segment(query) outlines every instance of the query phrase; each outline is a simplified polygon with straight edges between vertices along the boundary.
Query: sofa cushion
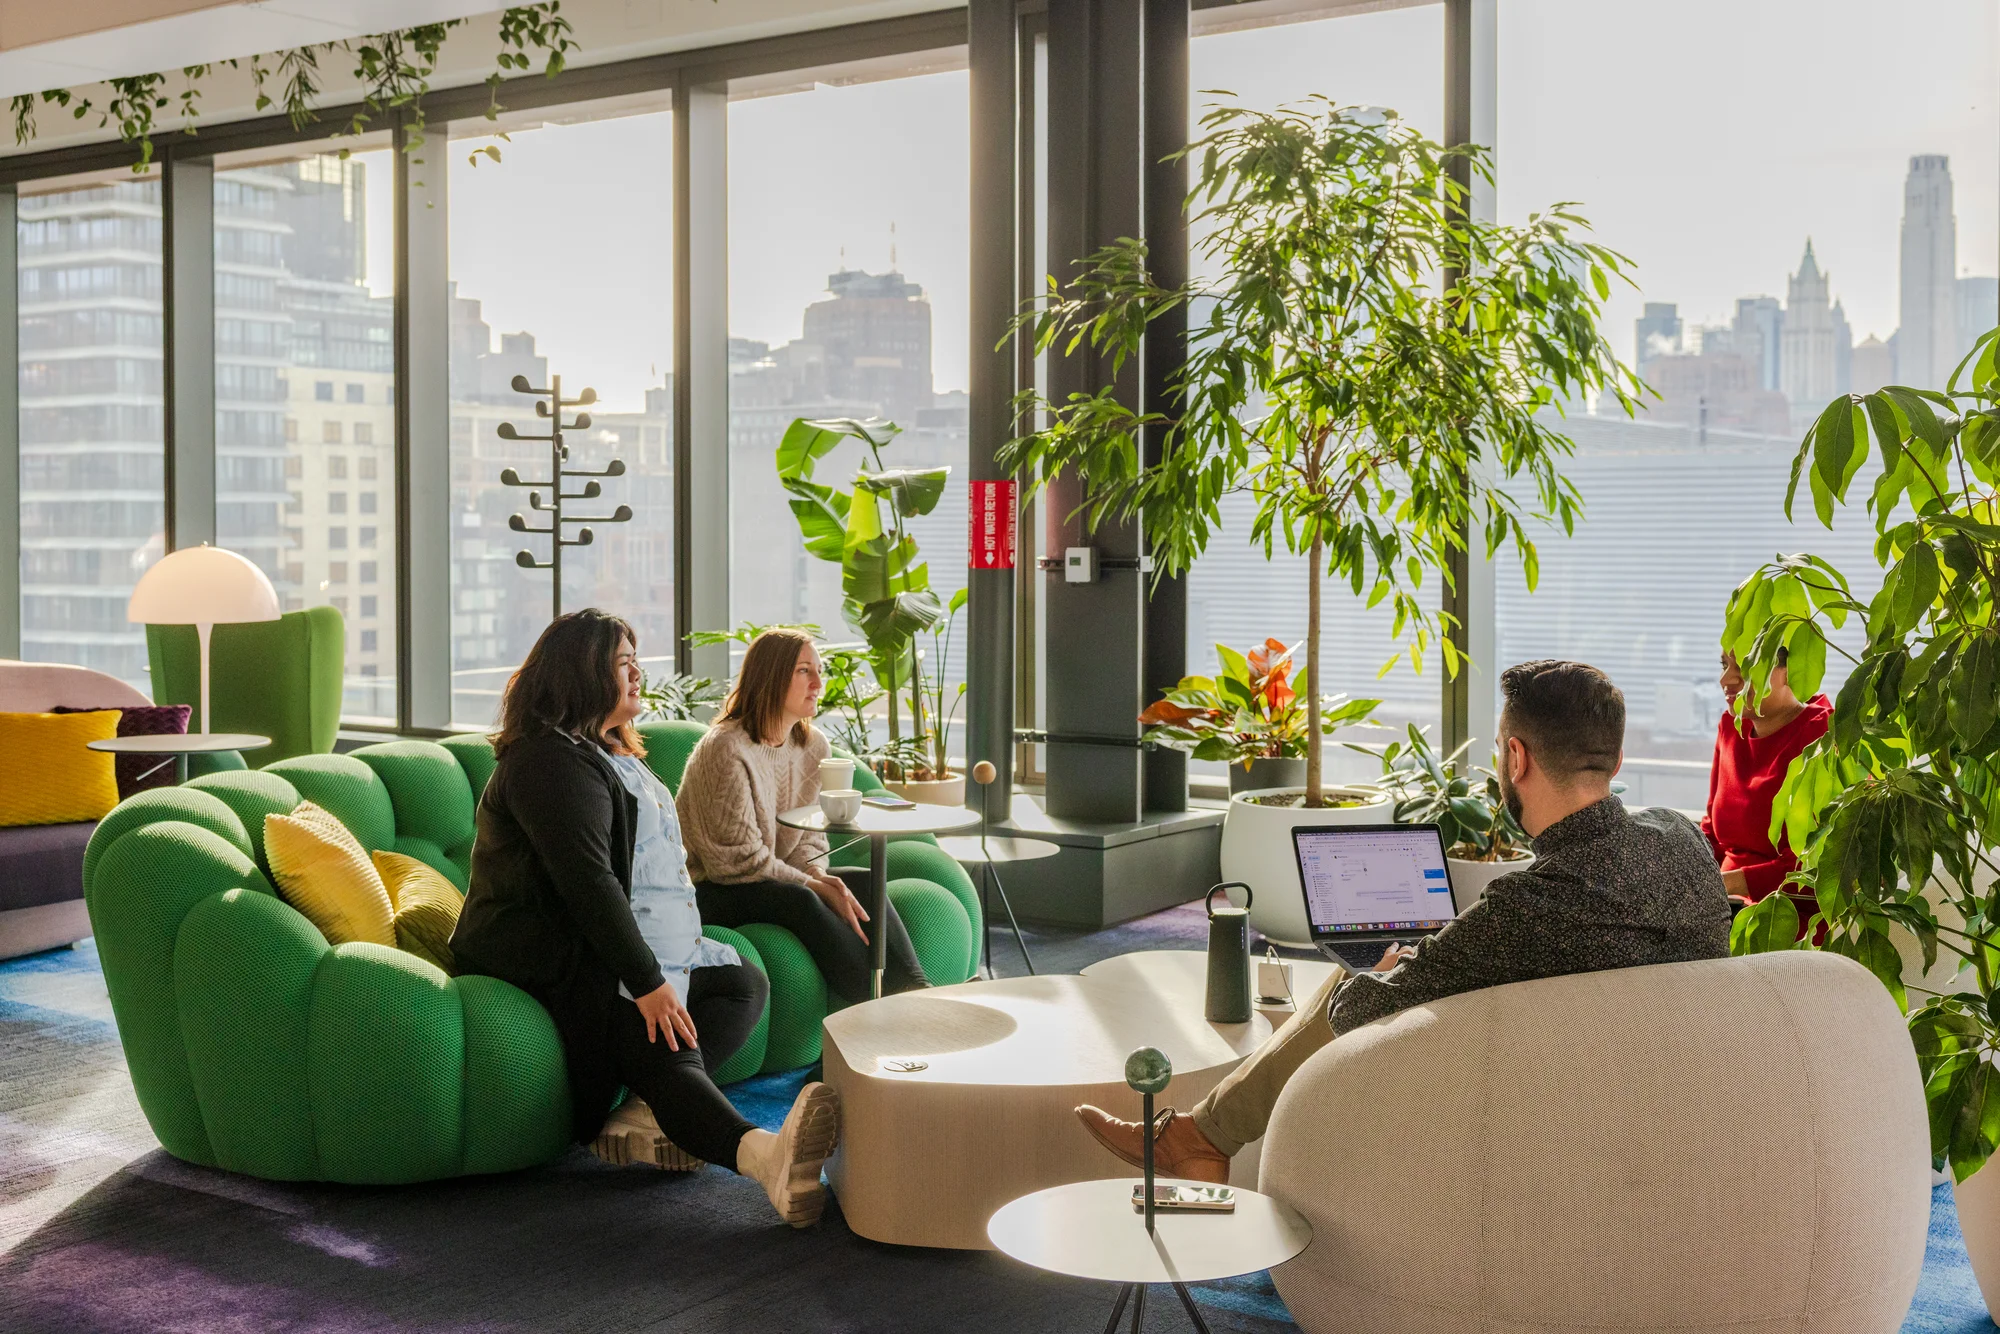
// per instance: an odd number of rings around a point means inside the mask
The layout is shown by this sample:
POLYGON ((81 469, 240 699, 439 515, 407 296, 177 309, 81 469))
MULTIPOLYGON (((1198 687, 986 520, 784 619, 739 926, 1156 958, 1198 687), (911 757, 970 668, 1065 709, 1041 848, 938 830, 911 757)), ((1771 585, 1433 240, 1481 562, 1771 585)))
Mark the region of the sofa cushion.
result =
POLYGON ((443 874, 416 858, 387 850, 374 852, 372 860, 387 889, 395 910, 392 925, 398 947, 430 962, 450 974, 455 963, 449 942, 463 906, 463 896, 443 874))
POLYGON ((357 941, 393 947, 395 943, 391 902, 381 877, 360 844, 332 814, 307 800, 289 815, 270 815, 265 818, 264 848, 273 878, 283 898, 317 926, 330 944, 339 945, 357 941))
MULTIPOLYGON (((145 790, 176 785, 178 778, 176 759, 170 755, 116 755, 115 760, 117 790, 121 800, 145 790)), ((116 735, 120 737, 160 735, 186 735, 192 708, 186 705, 117 706, 118 719, 116 735)), ((103 711, 58 705, 51 711, 57 714, 96 711, 103 711)))
POLYGON ((20 827, 0 828, 0 912, 58 903, 83 898, 83 856, 97 822, 85 821, 20 827))
POLYGON ((118 794, 112 756, 87 749, 89 742, 110 740, 116 736, 118 717, 116 711, 94 711, 74 714, 32 713, 0 713, 0 784, 0 826, 46 825, 100 819, 117 804, 118 794))

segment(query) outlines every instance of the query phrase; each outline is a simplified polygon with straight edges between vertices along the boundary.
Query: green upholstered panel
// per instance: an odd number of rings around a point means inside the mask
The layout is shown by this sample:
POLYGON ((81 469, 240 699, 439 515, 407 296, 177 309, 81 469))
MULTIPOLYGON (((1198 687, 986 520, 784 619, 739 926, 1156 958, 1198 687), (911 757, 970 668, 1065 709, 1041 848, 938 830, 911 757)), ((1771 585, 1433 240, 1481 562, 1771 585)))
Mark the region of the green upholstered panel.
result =
POLYGON ((444 875, 462 895, 468 892, 467 868, 427 839, 399 835, 394 842, 392 850, 418 859, 444 875))
POLYGON ((387 790, 368 765, 349 756, 328 754, 296 757, 273 764, 269 769, 296 787, 301 797, 333 813, 369 852, 394 848, 396 832, 395 812, 387 790))
POLYGON ((749 940, 758 953, 760 965, 770 981, 766 1053, 761 1069, 766 1072, 809 1066, 820 1058, 822 1046, 821 1022, 828 1011, 828 992, 823 977, 802 944, 789 931, 768 923, 747 923, 737 933, 749 940))
POLYGON ((246 770, 249 766, 239 751, 217 751, 186 756, 187 764, 186 773, 190 779, 217 773, 246 770))
POLYGON ((163 821, 178 821, 206 829, 229 842, 245 855, 252 855, 254 844, 237 814, 218 797, 183 786, 143 790, 119 804, 99 822, 86 847, 83 870, 86 888, 104 851, 132 830, 163 821))
POLYGON ((463 771, 475 801, 481 796, 496 764, 496 760, 490 739, 484 734, 464 734, 443 738, 438 743, 451 753, 463 771))
POLYGON ((462 1008, 464 1039, 464 1136, 462 1172, 469 1173, 503 1172, 541 1163, 563 1154, 569 1146, 572 1122, 563 1046, 550 1016, 531 997, 506 982, 482 976, 466 976, 452 982, 462 1008))
MULTIPOLYGON (((770 1007, 769 1002, 743 1046, 720 1066, 713 1077, 717 1084, 733 1083, 757 1074, 762 1069, 768 1050, 770 1007)), ((734 947, 743 963, 768 973, 761 956, 749 939, 738 931, 718 926, 703 926, 703 936, 734 947)))
POLYGON ((236 888, 196 903, 183 921, 174 952, 175 994, 192 1077, 207 1134, 219 1166, 267 1179, 308 1180, 318 1176, 307 1075, 307 1012, 317 967, 329 946, 309 920, 276 898, 236 888))
MULTIPOLYGON (((208 730, 248 732, 271 736, 273 745, 243 755, 249 764, 259 767, 290 756, 331 752, 339 722, 344 662, 344 626, 339 611, 325 606, 285 614, 276 621, 217 625, 212 633, 210 694, 216 718, 208 730)), ((197 637, 193 626, 147 626, 148 649, 155 702, 188 704, 196 711, 190 728, 201 729, 197 637)))
POLYGON ((86 900, 116 1022, 138 1100, 161 1144, 177 1158, 216 1166, 191 1075, 178 1007, 173 958, 180 927, 194 905, 234 888, 270 889, 244 849, 208 829, 169 819, 130 829, 99 848, 93 876, 87 881, 86 900))
POLYGON ((296 808, 302 799, 300 792, 278 773, 266 770, 238 770, 211 774, 190 781, 182 790, 198 790, 217 797, 234 810, 242 822, 257 862, 269 873, 263 842, 265 815, 285 814, 296 808))
POLYGON ((682 776, 692 751, 707 729, 703 724, 687 720, 644 723, 637 728, 647 749, 646 761, 663 783, 677 795, 682 776))
POLYGON ((888 896, 904 922, 926 976, 933 985, 947 985, 969 980, 976 966, 975 939, 957 898, 931 881, 918 879, 899 879, 888 882, 888 896))
POLYGON ((394 811, 397 836, 427 841, 448 855, 468 849, 474 837, 474 801, 465 773, 451 753, 435 743, 416 739, 365 746, 351 752, 352 757, 370 766, 388 791, 394 811))
POLYGON ((398 1184, 457 1174, 463 1157, 464 1027, 459 999, 450 979, 433 966, 394 948, 358 942, 337 947, 321 958, 309 1007, 307 1044, 314 1133, 322 1179, 355 1184, 398 1184))
POLYGON ((921 840, 891 841, 887 850, 886 864, 888 877, 929 880, 951 893, 963 908, 974 936, 978 937, 983 929, 983 917, 975 885, 961 865, 927 836, 921 840))

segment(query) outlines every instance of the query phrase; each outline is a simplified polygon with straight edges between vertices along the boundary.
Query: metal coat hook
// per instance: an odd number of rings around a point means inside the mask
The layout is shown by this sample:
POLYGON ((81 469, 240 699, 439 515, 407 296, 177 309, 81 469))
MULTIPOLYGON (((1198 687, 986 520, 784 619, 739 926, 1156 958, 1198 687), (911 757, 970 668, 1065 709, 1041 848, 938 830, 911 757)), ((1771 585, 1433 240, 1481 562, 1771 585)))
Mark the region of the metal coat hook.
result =
POLYGON ((549 559, 540 561, 531 550, 518 550, 514 563, 525 569, 550 571, 552 619, 561 615, 563 549, 594 545, 594 529, 580 525, 630 522, 634 516, 630 505, 619 504, 611 515, 565 515, 564 502, 597 499, 604 494, 599 480, 587 480, 580 491, 564 490, 565 478, 592 479, 622 477, 626 471, 623 459, 613 458, 600 470, 567 468, 569 451, 564 441, 565 430, 587 430, 592 424, 588 412, 579 412, 565 424, 563 410, 593 405, 598 399, 594 389, 585 387, 577 398, 563 399, 560 376, 552 376, 549 388, 533 388, 525 376, 515 375, 510 385, 514 391, 535 396, 535 416, 550 427, 547 435, 523 434, 511 421, 498 424, 495 434, 508 441, 546 441, 550 448, 549 477, 525 480, 515 468, 503 469, 500 479, 504 486, 529 488, 528 511, 550 517, 548 527, 531 527, 525 514, 517 512, 510 516, 508 528, 517 533, 552 536, 549 559), (573 537, 568 536, 564 524, 579 525, 573 537), (547 489, 550 498, 545 502, 541 490, 547 489))

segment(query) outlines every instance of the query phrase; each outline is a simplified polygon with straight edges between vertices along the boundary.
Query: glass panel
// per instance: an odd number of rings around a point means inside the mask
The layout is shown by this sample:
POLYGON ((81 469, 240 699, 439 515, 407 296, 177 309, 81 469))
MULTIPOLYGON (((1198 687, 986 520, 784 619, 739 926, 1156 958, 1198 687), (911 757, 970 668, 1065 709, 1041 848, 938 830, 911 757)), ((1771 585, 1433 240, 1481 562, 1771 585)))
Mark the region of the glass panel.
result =
MULTIPOLYGON (((904 428, 883 457, 889 467, 951 467, 951 479, 936 510, 910 523, 940 600, 965 584, 969 213, 967 75, 949 71, 739 100, 730 105, 731 603, 736 621, 817 623, 832 639, 859 639, 841 619, 841 569, 807 555, 774 470, 774 447, 794 417, 883 417, 904 428)), ((845 486, 860 462, 858 446, 844 446, 818 464, 817 475, 845 486)), ((962 623, 946 678, 954 687, 964 679, 962 623)))
POLYGON ((18 223, 20 377, 22 650, 24 659, 77 664, 107 673, 150 693, 144 628, 126 622, 125 607, 137 579, 164 550, 164 519, 160 190, 158 180, 123 172, 102 182, 42 194, 23 186, 18 223))
MULTIPOLYGON (((1614 345, 1662 395, 1637 422, 1595 405, 1576 405, 1569 423, 1580 449, 1570 468, 1587 508, 1575 538, 1541 537, 1539 590, 1529 595, 1515 560, 1496 570, 1497 663, 1551 656, 1578 657, 1608 670, 1627 696, 1629 801, 1700 808, 1723 697, 1716 683, 1717 644, 1729 590, 1777 551, 1810 551, 1833 559, 1866 598, 1878 585, 1869 518, 1857 503, 1827 533, 1803 505, 1798 525, 1782 513, 1790 466, 1806 420, 1837 393, 1892 381, 1939 389, 1961 350, 2000 318, 1994 256, 2000 249, 2000 131, 1994 108, 2000 16, 1978 0, 1942 0, 1914 11, 1778 0, 1698 0, 1613 22, 1590 0, 1512 0, 1499 11, 1500 214, 1512 222, 1556 200, 1578 200, 1602 242, 1634 258, 1638 288, 1616 289, 1607 315, 1614 345), (1862 52, 1870 68, 1922 68, 1924 76, 1893 100, 1855 98, 1848 77, 1862 52), (1699 90, 1648 104, 1633 100, 1633 89, 1699 90)), ((1827 692, 1845 676, 1832 656, 1827 692)))
POLYGON ((217 525, 219 544, 246 554, 270 575, 287 611, 323 605, 339 610, 345 624, 343 718, 392 725, 397 713, 393 280, 390 221, 394 173, 390 149, 350 153, 327 151, 280 160, 221 161, 215 176, 217 525))
POLYGON ((590 428, 566 433, 570 468, 602 471, 615 456, 626 473, 599 481, 602 497, 564 501, 567 516, 609 515, 622 503, 635 511, 632 522, 592 524, 593 544, 563 549, 562 607, 602 606, 634 624, 648 672, 671 672, 673 660, 672 126, 670 112, 574 108, 509 130, 509 142, 478 138, 453 142, 450 153, 453 717, 462 726, 492 723, 502 687, 552 615, 551 573, 517 566, 517 551, 548 561, 550 537, 509 531, 509 516, 521 512, 535 529, 549 527, 549 517, 530 509, 530 492, 501 483, 503 469, 545 481, 551 467, 548 445, 499 439, 495 428, 511 420, 527 435, 544 433, 529 398, 509 388, 517 374, 539 389, 560 375, 565 398, 595 388, 590 428), (504 159, 496 164, 478 151, 496 145, 504 159))
MULTIPOLYGON (((1443 6, 1429 5, 1320 20, 1197 35, 1190 50, 1196 135, 1203 110, 1232 95, 1243 105, 1270 110, 1320 94, 1340 102, 1392 108, 1422 133, 1438 138, 1443 132, 1442 80, 1443 6)), ((1298 646, 1298 664, 1303 667, 1308 591, 1306 557, 1285 552, 1281 537, 1269 559, 1247 540, 1256 506, 1247 495, 1233 495, 1222 504, 1223 526, 1188 575, 1188 671, 1203 674, 1218 668, 1217 642, 1244 652, 1272 637, 1298 646)), ((1385 700, 1376 718, 1399 729, 1411 721, 1429 727, 1435 740, 1441 715, 1442 671, 1433 654, 1420 675, 1405 661, 1379 680, 1376 674, 1396 650, 1392 614, 1386 606, 1370 611, 1343 586, 1329 582, 1322 592, 1323 691, 1385 700)), ((1374 760, 1331 744, 1323 752, 1327 777, 1370 777, 1380 770, 1374 760)), ((1219 777, 1225 770, 1219 763, 1193 762, 1189 772, 1219 777)), ((1198 235, 1191 237, 1196 271, 1202 269, 1198 235)), ((1198 19, 1221 19, 1226 11, 1204 11, 1198 19)))

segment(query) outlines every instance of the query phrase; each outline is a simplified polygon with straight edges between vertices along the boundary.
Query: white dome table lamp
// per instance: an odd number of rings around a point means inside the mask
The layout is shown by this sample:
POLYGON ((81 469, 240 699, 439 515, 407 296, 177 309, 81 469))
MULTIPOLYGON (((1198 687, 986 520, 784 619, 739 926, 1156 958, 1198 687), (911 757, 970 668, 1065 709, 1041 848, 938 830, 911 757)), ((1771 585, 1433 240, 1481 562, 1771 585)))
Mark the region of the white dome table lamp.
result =
POLYGON ((150 624, 193 624, 197 631, 199 646, 200 734, 212 732, 209 692, 210 637, 214 624, 277 620, 281 605, 272 583, 260 568, 240 554, 205 544, 168 553, 146 571, 132 593, 127 610, 128 622, 150 624))

